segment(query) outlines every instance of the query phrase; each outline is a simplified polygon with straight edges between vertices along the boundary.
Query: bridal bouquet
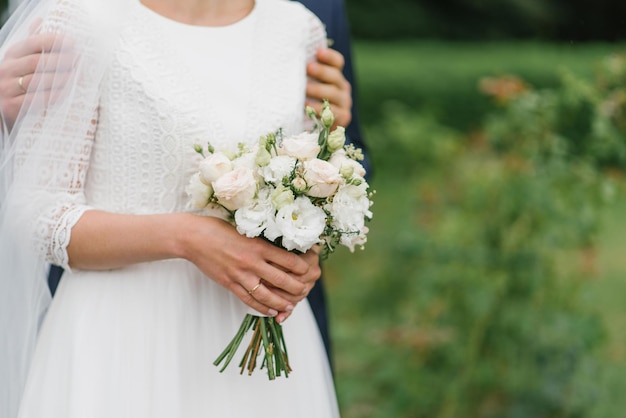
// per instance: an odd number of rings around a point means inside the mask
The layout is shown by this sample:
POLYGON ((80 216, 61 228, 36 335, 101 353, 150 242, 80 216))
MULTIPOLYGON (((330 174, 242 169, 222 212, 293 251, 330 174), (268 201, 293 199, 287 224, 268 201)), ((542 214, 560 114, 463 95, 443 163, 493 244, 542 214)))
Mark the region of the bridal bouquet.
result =
MULTIPOLYGON (((365 244, 368 229, 365 223, 373 217, 370 210, 372 194, 364 178, 365 170, 359 161, 363 159, 362 151, 351 145, 345 146, 345 134, 343 126, 332 130, 334 116, 328 103, 324 103, 322 113, 318 116, 312 108, 307 108, 307 115, 315 122, 313 131, 286 137, 281 130, 262 136, 252 148, 240 144, 236 150, 216 150, 209 144, 206 150, 197 144, 194 149, 203 157, 187 188, 191 205, 199 209, 216 205, 226 211, 239 233, 251 237, 261 237, 290 251, 305 252, 317 244, 321 246, 320 257, 325 258, 341 244, 352 250, 365 244)), ((242 373, 247 369, 250 375, 255 369, 261 346, 264 354, 260 368, 266 367, 270 381, 284 372, 285 376, 291 371, 281 325, 271 317, 249 315, 245 317, 237 334, 215 362, 216 366, 224 362, 221 372, 228 366, 247 332, 253 330, 252 339, 239 365, 242 373)))

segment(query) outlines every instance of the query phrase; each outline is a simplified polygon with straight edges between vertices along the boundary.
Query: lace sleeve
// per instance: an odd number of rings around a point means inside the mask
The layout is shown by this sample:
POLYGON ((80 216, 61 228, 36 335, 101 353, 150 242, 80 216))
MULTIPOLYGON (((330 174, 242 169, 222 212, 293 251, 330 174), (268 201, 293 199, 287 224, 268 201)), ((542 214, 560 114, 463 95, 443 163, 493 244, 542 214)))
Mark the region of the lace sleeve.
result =
POLYGON ((63 137, 63 132, 33 132, 33 139, 41 134, 41 141, 26 141, 33 144, 42 141, 48 141, 52 144, 58 144, 51 148, 43 147, 47 151, 45 155, 34 156, 35 148, 26 148, 20 149, 20 153, 29 153, 28 160, 38 160, 41 173, 55 173, 51 178, 41 178, 41 182, 30 189, 32 201, 36 203, 32 208, 38 210, 33 215, 30 227, 33 242, 37 252, 43 256, 47 262, 69 269, 69 259, 67 251, 71 236, 71 229, 86 210, 91 209, 86 204, 83 188, 86 178, 92 145, 95 133, 96 119, 92 117, 88 123, 90 127, 83 137, 81 143, 77 142, 70 146, 63 137))
MULTIPOLYGON (((41 32, 58 34, 57 50, 71 50, 73 69, 65 78, 59 76, 58 62, 47 62, 45 54, 41 57, 37 72, 56 75, 50 86, 39 85, 29 86, 29 93, 34 97, 27 110, 19 117, 15 137, 15 157, 14 172, 17 186, 14 191, 14 196, 21 207, 22 226, 29 235, 36 251, 48 262, 69 269, 68 247, 72 228, 88 208, 83 192, 97 123, 97 86, 89 76, 101 65, 96 58, 93 41, 75 39, 79 33, 85 33, 85 28, 78 26, 77 22, 88 23, 83 10, 77 7, 75 2, 59 0, 41 25, 41 32)), ((42 77, 41 85, 47 79, 42 77)))

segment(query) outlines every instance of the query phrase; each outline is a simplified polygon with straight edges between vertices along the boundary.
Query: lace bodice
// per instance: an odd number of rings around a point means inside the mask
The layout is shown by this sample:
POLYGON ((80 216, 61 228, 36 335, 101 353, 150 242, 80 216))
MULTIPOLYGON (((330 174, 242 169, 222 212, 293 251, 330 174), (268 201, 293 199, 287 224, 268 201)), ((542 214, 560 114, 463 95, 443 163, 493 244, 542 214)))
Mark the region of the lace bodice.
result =
POLYGON ((325 42, 324 30, 318 19, 298 3, 278 0, 257 0, 254 10, 244 19, 228 27, 212 28, 191 26, 168 20, 137 3, 129 24, 124 27, 114 57, 101 85, 96 129, 76 152, 89 157, 84 185, 68 185, 67 199, 58 201, 40 215, 35 239, 49 262, 68 268, 67 248, 73 226, 87 209, 94 208, 119 213, 145 214, 184 211, 188 199, 183 190, 195 168, 193 144, 206 144, 209 140, 216 148, 235 147, 238 142, 254 143, 260 135, 282 127, 287 133, 302 130, 306 79, 305 64, 325 42))

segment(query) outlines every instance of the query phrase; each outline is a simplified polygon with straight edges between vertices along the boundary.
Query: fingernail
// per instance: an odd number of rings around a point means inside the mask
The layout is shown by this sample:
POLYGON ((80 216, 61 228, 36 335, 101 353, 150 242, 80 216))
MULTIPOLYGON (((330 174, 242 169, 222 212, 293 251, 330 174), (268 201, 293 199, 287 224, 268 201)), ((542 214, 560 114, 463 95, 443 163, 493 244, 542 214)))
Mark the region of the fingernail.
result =
POLYGON ((273 309, 270 309, 268 313, 269 313, 270 316, 275 317, 278 313, 279 312, 273 309))
POLYGON ((284 309, 288 312, 290 312, 294 310, 294 306, 293 305, 289 305, 284 309))

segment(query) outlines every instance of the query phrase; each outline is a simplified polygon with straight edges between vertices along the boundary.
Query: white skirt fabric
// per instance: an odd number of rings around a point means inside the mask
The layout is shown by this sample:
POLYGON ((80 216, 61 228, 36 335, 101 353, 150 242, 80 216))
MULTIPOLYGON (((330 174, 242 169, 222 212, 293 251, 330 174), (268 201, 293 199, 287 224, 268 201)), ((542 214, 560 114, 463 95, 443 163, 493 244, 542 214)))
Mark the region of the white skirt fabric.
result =
MULTIPOLYGON (((238 364, 241 358, 239 352, 223 374, 212 364, 237 331, 248 309, 228 291, 204 276, 191 264, 181 259, 139 264, 116 271, 65 273, 43 325, 20 410, 20 418, 143 418, 272 417, 324 418, 339 416, 331 374, 318 330, 308 303, 301 302, 284 325, 284 333, 293 373, 269 382, 265 370, 257 369, 252 376, 239 374, 238 364)), ((247 337, 239 348, 242 353, 247 337)))

